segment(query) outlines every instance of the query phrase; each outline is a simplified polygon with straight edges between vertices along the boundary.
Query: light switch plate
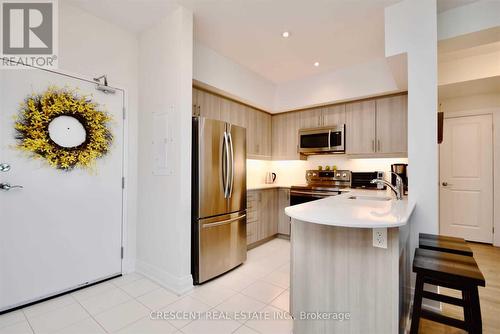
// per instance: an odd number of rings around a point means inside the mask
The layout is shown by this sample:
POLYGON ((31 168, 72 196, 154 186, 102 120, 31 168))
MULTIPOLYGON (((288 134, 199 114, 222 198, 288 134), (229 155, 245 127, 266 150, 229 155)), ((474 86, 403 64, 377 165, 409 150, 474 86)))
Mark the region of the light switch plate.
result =
POLYGON ((387 247, 387 228, 374 228, 373 231, 373 247, 382 248, 386 249, 387 247))

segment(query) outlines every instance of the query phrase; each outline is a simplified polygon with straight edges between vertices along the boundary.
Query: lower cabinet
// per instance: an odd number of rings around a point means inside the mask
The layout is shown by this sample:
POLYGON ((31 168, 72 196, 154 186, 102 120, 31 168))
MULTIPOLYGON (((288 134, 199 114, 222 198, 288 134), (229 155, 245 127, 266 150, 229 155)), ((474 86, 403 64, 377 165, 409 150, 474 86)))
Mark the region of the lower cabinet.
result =
POLYGON ((280 188, 278 191, 278 213, 277 211, 278 219, 278 233, 284 235, 290 235, 290 217, 286 215, 284 211, 286 207, 290 206, 290 189, 280 188))
POLYGON ((262 241, 279 234, 289 235, 290 227, 290 220, 284 214, 284 208, 289 205, 289 189, 279 188, 273 188, 271 189, 249 190, 247 193, 247 244, 251 247, 262 241))

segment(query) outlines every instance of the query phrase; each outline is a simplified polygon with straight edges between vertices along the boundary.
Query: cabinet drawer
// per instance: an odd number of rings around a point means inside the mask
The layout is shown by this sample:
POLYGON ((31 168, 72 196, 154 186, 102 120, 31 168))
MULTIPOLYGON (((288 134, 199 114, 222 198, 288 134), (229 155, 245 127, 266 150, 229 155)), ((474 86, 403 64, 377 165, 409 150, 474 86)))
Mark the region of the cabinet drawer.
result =
POLYGON ((258 192, 256 191, 248 191, 247 194, 247 199, 248 201, 252 201, 252 200, 254 201, 258 199, 258 192))
POLYGON ((258 224, 256 223, 248 223, 247 221, 247 245, 255 242, 258 241, 258 224))
POLYGON ((257 232, 257 225, 259 225, 255 223, 251 223, 247 221, 247 228, 246 230, 247 236, 251 236, 256 234, 257 232))
POLYGON ((258 201, 254 200, 247 200, 247 211, 253 210, 257 210, 258 206, 258 201))
POLYGON ((256 222, 258 219, 258 212, 255 210, 247 210, 247 222, 249 223, 256 222))

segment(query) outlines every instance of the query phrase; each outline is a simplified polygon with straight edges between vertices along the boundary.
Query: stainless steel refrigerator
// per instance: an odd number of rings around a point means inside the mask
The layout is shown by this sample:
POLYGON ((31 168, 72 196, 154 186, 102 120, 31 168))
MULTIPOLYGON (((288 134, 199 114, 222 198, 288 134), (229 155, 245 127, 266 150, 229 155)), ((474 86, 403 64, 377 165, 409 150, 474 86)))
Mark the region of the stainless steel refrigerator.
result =
POLYGON ((198 117, 193 117, 192 184, 192 273, 195 284, 199 284, 226 272, 244 262, 247 256, 246 243, 246 129, 225 122, 198 117))

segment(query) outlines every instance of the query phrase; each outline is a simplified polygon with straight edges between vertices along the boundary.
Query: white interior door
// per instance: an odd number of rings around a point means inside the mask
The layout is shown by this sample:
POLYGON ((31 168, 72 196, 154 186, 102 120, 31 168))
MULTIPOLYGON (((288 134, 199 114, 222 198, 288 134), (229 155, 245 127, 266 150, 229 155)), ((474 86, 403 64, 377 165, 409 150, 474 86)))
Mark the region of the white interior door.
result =
POLYGON ((493 140, 492 119, 491 115, 482 115, 452 118, 444 119, 444 137, 440 149, 440 234, 461 237, 471 241, 491 243, 493 238, 493 140))
POLYGON ((123 92, 118 90, 114 95, 107 95, 95 89, 96 84, 47 71, 32 69, 0 71, 0 162, 10 165, 10 171, 0 172, 0 182, 23 186, 23 189, 0 190, 0 311, 34 301, 121 273, 122 211, 123 122, 122 118, 123 92), (43 93, 51 84, 60 87, 77 88, 82 95, 94 95, 90 97, 114 117, 110 128, 114 137, 113 146, 106 156, 98 160, 95 173, 84 170, 63 171, 52 168, 44 161, 31 158, 15 148, 14 117, 19 111, 21 102, 32 93, 43 93))

